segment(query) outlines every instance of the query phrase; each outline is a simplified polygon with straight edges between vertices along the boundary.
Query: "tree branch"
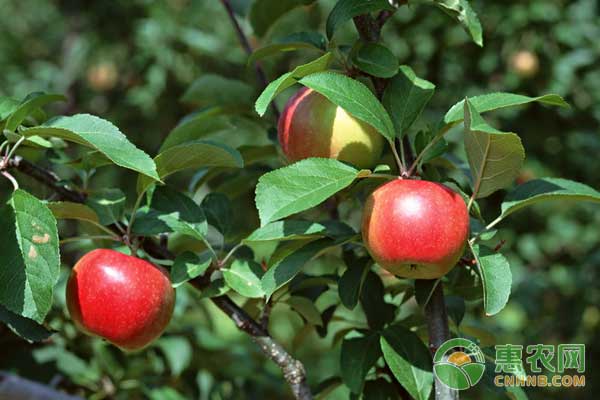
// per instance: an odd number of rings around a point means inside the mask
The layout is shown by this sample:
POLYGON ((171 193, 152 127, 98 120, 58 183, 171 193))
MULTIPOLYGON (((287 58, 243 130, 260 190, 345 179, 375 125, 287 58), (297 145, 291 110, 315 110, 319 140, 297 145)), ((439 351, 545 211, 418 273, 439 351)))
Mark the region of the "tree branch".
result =
MULTIPOLYGON (((266 329, 253 319, 227 296, 211 297, 212 302, 232 320, 238 328, 249 335, 267 357, 277 364, 281 370, 295 397, 299 400, 312 400, 312 395, 306 379, 306 372, 302 363, 294 358, 278 343, 271 337, 266 329)), ((6 169, 13 168, 33 178, 55 191, 65 200, 81 203, 85 201, 86 195, 62 184, 60 178, 52 172, 37 166, 17 156, 9 160, 6 169)), ((144 240, 141 247, 153 257, 165 259, 175 259, 174 255, 166 248, 152 240, 144 240)), ((191 285, 200 290, 204 289, 209 283, 208 277, 210 273, 190 281, 191 285)), ((116 226, 110 226, 117 236, 121 235, 116 226)))
POLYGON ((0 399, 23 400, 29 400, 33 399, 40 400, 82 400, 82 397, 69 395, 37 382, 31 381, 15 375, 3 372, 0 372, 0 399))
POLYGON ((80 203, 84 202, 87 197, 85 193, 79 192, 62 183, 59 177, 52 172, 33 164, 19 156, 14 156, 13 158, 9 159, 6 167, 7 169, 12 168, 32 178, 50 188, 59 195, 61 199, 80 203))
MULTIPOLYGON (((252 54, 253 50, 248 39, 242 29, 235 16, 235 14, 229 0, 221 0, 222 3, 236 32, 240 44, 249 57, 252 54)), ((255 69, 257 77, 262 89, 266 88, 268 81, 264 70, 259 62, 255 62, 255 69)), ((278 109, 274 102, 271 102, 271 106, 276 118, 278 119, 280 114, 278 109)))
MULTIPOLYGON (((440 280, 435 287, 428 302, 425 307, 425 314, 427 322, 430 347, 430 351, 434 354, 441 345, 446 341, 450 339, 447 314, 443 291, 443 284, 440 280)), ((458 391, 449 388, 438 380, 436 376, 435 381, 435 400, 458 400, 458 391)))
MULTIPOLYGON (((440 280, 434 289, 430 300, 425 307, 425 311, 429 334, 430 348, 433 354, 441 344, 450 338, 446 308, 444 300, 443 285, 440 280)), ((375 19, 368 14, 358 16, 353 19, 357 30, 362 40, 368 42, 377 42, 380 37, 382 28, 386 21, 393 15, 393 11, 384 10, 380 12, 375 19)), ((449 388, 443 384, 436 377, 435 384, 435 400, 458 400, 458 392, 449 388)), ((379 99, 381 99, 389 80, 370 76, 379 99)), ((404 135, 402 144, 405 151, 406 164, 411 165, 414 159, 409 140, 407 135, 404 135)), ((398 0, 392 3, 397 7, 404 4, 408 4, 406 0, 398 0)))

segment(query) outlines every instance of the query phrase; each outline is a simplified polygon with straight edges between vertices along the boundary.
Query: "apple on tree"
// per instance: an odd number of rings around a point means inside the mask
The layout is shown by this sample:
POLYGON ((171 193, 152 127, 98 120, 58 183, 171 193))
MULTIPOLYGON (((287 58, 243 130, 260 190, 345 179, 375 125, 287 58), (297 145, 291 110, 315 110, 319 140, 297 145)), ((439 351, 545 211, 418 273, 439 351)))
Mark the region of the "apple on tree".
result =
POLYGON ((458 261, 464 251, 469 231, 469 216, 463 197, 442 184, 422 180, 396 179, 377 188, 368 198, 365 204, 362 223, 362 232, 363 240, 370 254, 379 265, 399 277, 422 279, 436 279, 448 273, 458 261))
POLYGON ((334 158, 351 164, 359 168, 366 168, 373 167, 379 159, 383 150, 384 139, 373 127, 357 119, 316 91, 305 87, 301 89, 289 99, 278 122, 278 136, 282 149, 288 160, 293 162, 312 157, 334 158))
POLYGON ((72 271, 67 284, 66 297, 68 310, 77 327, 88 334, 99 336, 124 350, 132 351, 141 349, 160 336, 170 321, 174 309, 175 293, 166 270, 141 259, 108 249, 96 249, 83 256, 76 264, 72 271))

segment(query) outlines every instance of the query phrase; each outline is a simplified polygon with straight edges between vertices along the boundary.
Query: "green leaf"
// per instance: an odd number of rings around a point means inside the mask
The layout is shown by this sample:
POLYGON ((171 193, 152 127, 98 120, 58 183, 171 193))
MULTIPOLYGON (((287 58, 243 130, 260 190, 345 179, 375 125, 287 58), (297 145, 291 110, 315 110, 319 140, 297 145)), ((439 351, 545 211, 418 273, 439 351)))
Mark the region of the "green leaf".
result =
MULTIPOLYGON (((448 147, 448 142, 442 137, 437 140, 426 152, 422 157, 420 163, 423 164, 428 162, 442 155, 447 151, 448 147)), ((433 139, 432 132, 428 131, 419 131, 415 137, 414 141, 415 153, 420 154, 433 139)))
POLYGON ((490 316, 496 314, 502 310, 508 301, 510 295, 512 280, 512 275, 508 261, 501 253, 497 253, 486 247, 474 245, 471 248, 480 270, 484 297, 484 306, 486 315, 490 316))
POLYGON ((305 297, 299 296, 292 296, 286 300, 286 303, 290 305, 305 321, 314 326, 323 326, 323 320, 314 302, 309 299, 305 297))
POLYGON ((149 400, 185 400, 186 398, 174 389, 170 387, 163 387, 154 389, 148 392, 148 396, 149 400))
POLYGON ((254 89, 247 83, 234 79, 227 78, 216 74, 204 74, 193 82, 181 98, 182 102, 198 105, 250 105, 254 96, 254 89))
POLYGON ((315 2, 315 0, 255 0, 252 4, 249 13, 249 19, 255 34, 262 37, 279 18, 288 12, 297 7, 309 5, 315 2))
POLYGON ((358 170, 334 159, 309 158, 279 169, 272 171, 261 176, 256 187, 256 205, 259 211, 260 221, 262 226, 274 221, 313 207, 319 204, 334 194, 350 185, 358 175, 358 170))
POLYGON ((396 9, 386 0, 339 0, 329 14, 326 24, 326 33, 328 38, 331 39, 336 30, 344 23, 361 14, 367 14, 375 11, 386 10, 392 11, 396 9))
POLYGON ((205 215, 201 207, 190 198, 184 194, 166 187, 159 187, 154 191, 150 207, 138 211, 138 215, 135 220, 132 230, 135 234, 148 236, 166 232, 178 232, 185 235, 190 236, 198 240, 204 240, 208 227, 205 215))
POLYGON ((354 309, 358 303, 363 284, 369 270, 367 266, 367 260, 363 259, 358 259, 356 260, 346 260, 347 268, 338 283, 338 289, 340 300, 345 307, 349 309, 354 309))
POLYGON ((250 65, 261 59, 284 52, 288 52, 303 49, 309 49, 324 52, 326 48, 326 41, 324 37, 317 32, 297 32, 280 39, 273 43, 255 50, 250 56, 247 62, 250 65))
POLYGON ((46 205, 36 198, 21 189, 15 191, 5 207, 0 210, 0 224, 5 230, 4 238, 0 243, 0 253, 2 257, 0 268, 0 303, 10 311, 24 317, 32 319, 39 323, 43 321, 51 306, 54 286, 58 280, 60 268, 59 249, 59 243, 56 219, 46 205))
POLYGON ((517 187, 507 194, 501 206, 501 219, 524 207, 536 204, 543 201, 554 200, 574 200, 600 202, 600 192, 586 185, 581 183, 559 178, 542 178, 529 181, 517 187))
POLYGON ((385 361, 392 371, 396 379, 407 391, 415 400, 425 400, 429 399, 433 384, 432 362, 431 357, 427 348, 415 333, 412 332, 400 325, 393 325, 385 330, 380 342, 385 361))
POLYGON ((468 100, 465 109, 465 132, 464 139, 467 156, 473 177, 475 198, 484 198, 497 190, 510 186, 518 174, 525 158, 525 151, 518 136, 513 133, 504 133, 493 128, 484 121, 471 103, 468 100))
POLYGON ((94 223, 98 223, 100 222, 97 214, 93 209, 83 204, 70 202, 51 202, 47 203, 47 206, 56 219, 72 219, 86 221, 94 223))
POLYGON ((250 235, 243 240, 244 243, 251 243, 269 241, 278 241, 298 239, 305 239, 308 237, 315 237, 324 234, 326 229, 325 226, 318 223, 308 221, 290 220, 283 221, 278 221, 270 223, 253 231, 250 235))
POLYGON ((20 103, 19 100, 10 97, 0 96, 0 122, 4 121, 7 118, 18 108, 20 103))
POLYGON ((395 136, 393 123, 388 113, 372 92, 365 85, 358 81, 341 74, 329 72, 320 72, 306 76, 299 81, 302 85, 306 86, 320 93, 326 97, 331 101, 362 121, 370 125, 377 130, 385 137, 389 140, 393 140, 395 136))
POLYGON ((391 116, 397 133, 402 137, 419 116, 433 95, 435 89, 435 85, 428 81, 417 77, 413 70, 409 67, 404 65, 400 67, 397 75, 390 81, 384 92, 382 101, 384 106, 391 116))
POLYGON ((18 315, 6 309, 4 306, 0 305, 0 320, 16 334, 30 343, 43 341, 49 338, 54 333, 50 331, 43 326, 30 319, 18 315))
POLYGON ((483 46, 482 29, 478 16, 472 8, 467 0, 431 0, 436 6, 461 23, 465 29, 470 35, 475 43, 482 47, 483 46))
POLYGON ((353 64, 362 71, 374 76, 384 78, 390 78, 397 73, 399 65, 398 60, 388 48, 380 44, 359 42, 356 47, 351 53, 350 57, 353 64))
POLYGON ((343 382, 349 387, 352 392, 358 394, 362 391, 367 373, 375 364, 381 355, 380 343, 380 337, 378 333, 371 333, 366 336, 347 339, 342 342, 340 364, 340 370, 343 382))
POLYGON ((188 115, 181 119, 175 128, 170 131, 162 144, 159 152, 163 152, 169 148, 183 143, 199 139, 212 133, 230 128, 232 128, 227 115, 223 115, 228 111, 222 107, 208 107, 188 115))
POLYGON ((27 137, 35 135, 45 137, 56 137, 90 147, 99 151, 117 165, 138 172, 155 180, 159 180, 154 161, 144 152, 133 145, 119 129, 110 122, 89 114, 75 114, 77 115, 56 117, 39 126, 21 130, 22 134, 27 137))
POLYGON ((307 75, 324 70, 328 67, 333 57, 331 53, 328 52, 319 58, 308 63, 294 68, 293 70, 282 75, 278 78, 270 83, 263 91, 255 102, 255 110, 260 116, 264 115, 271 101, 280 93, 297 82, 297 80, 307 75))
POLYGON ((227 196, 222 193, 214 192, 208 194, 202 201, 201 206, 207 218, 208 223, 214 227, 224 236, 228 234, 231 228, 233 210, 232 207, 231 202, 227 196))
MULTIPOLYGON (((192 359, 193 351, 192 347, 187 339, 183 336, 169 336, 160 338, 156 343, 157 347, 161 349, 167 360, 172 376, 178 376, 189 366, 192 359)), ((159 397, 161 400, 166 398, 164 397, 159 397)))
POLYGON ((457 296, 446 296, 445 301, 448 315, 454 322, 458 327, 463 320, 466 310, 466 306, 464 298, 457 296))
POLYGON ((263 289, 268 298, 278 289, 287 283, 298 274, 303 266, 326 249, 334 245, 336 243, 330 239, 320 239, 306 244, 297 250, 286 255, 272 265, 265 273, 261 280, 263 289))
POLYGON ((264 274, 263 270, 259 264, 251 260, 241 259, 235 259, 228 269, 222 269, 224 279, 229 287, 244 297, 255 298, 259 298, 264 297, 265 293, 263 290, 261 283, 261 279, 264 274))
MULTIPOLYGON (((534 102, 538 102, 542 104, 550 105, 568 108, 569 106, 561 97, 555 94, 550 94, 537 97, 531 97, 517 94, 498 92, 467 98, 474 108, 480 113, 491 111, 504 108, 522 105, 534 102)), ((464 100, 461 101, 452 106, 446 114, 444 120, 444 124, 453 124, 461 122, 464 117, 464 100)))
POLYGON ((392 321, 394 317, 394 313, 395 309, 393 305, 386 303, 384 299, 385 292, 383 284, 380 277, 374 272, 368 269, 360 294, 360 302, 363 310, 366 316, 369 327, 374 330, 379 330, 387 323, 392 321))
POLYGON ((11 131, 15 131, 20 124, 35 110, 47 104, 58 101, 67 101, 66 97, 60 94, 48 94, 41 92, 31 94, 19 104, 17 108, 11 113, 6 122, 5 129, 11 131))
POLYGON ((109 225, 121 220, 124 212, 126 197, 124 193, 119 189, 104 188, 94 192, 86 201, 86 203, 97 215, 101 224, 104 225, 109 225))
MULTIPOLYGON (((170 175, 186 169, 197 169, 203 167, 218 167, 239 168, 243 168, 243 159, 238 151, 226 145, 207 140, 197 140, 170 147, 158 155, 154 159, 160 179, 164 179, 170 175)), ((138 193, 144 192, 152 183, 151 179, 141 176, 138 180, 137 187, 138 193)))
POLYGON ((211 254, 210 252, 204 252, 199 255, 189 252, 185 252, 177 256, 171 269, 170 274, 172 285, 175 288, 195 278, 204 274, 210 266, 212 261, 211 254))
POLYGON ((364 400, 397 400, 397 395, 395 387, 389 382, 383 378, 379 378, 379 379, 367 381, 363 392, 363 396, 364 400))

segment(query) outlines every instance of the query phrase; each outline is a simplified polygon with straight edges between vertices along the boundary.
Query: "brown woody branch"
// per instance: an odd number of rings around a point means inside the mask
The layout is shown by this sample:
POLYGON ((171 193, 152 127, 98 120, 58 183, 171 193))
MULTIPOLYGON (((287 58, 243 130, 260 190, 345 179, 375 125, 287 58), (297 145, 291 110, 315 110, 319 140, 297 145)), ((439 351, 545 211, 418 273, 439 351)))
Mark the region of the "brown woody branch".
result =
MULTIPOLYGON (((434 354, 441 344, 450 338, 447 313, 444 298, 442 281, 439 281, 435 288, 429 301, 425 308, 425 312, 428 328, 430 348, 434 354)), ((382 28, 386 21, 393 15, 393 11, 384 10, 380 12, 376 18, 368 14, 358 16, 354 18, 354 23, 362 40, 368 42, 377 42, 380 37, 382 28)), ((436 378, 435 385, 435 400, 453 400, 458 399, 458 392, 450 389, 444 385, 436 378)), ((389 80, 371 76, 370 77, 379 98, 381 98, 389 80)), ((405 135, 403 144, 405 149, 406 161, 408 165, 412 164, 414 158, 407 135, 405 135)), ((395 1, 395 6, 399 6, 407 3, 405 0, 395 1)))
MULTIPOLYGON (((227 296, 211 297, 212 302, 232 320, 238 328, 249 335, 267 357, 277 364, 281 370, 295 397, 299 400, 312 400, 312 395, 306 379, 306 372, 302 363, 294 358, 278 343, 269 335, 267 329, 253 319, 227 296)), ((14 169, 33 178, 56 192, 61 199, 81 203, 85 201, 86 195, 64 184, 56 174, 29 162, 17 156, 8 161, 6 169, 14 169)), ((163 259, 174 259, 174 255, 169 250, 153 240, 144 240, 141 247, 151 256, 163 259)), ((205 275, 189 282, 196 288, 202 290, 210 283, 205 275)), ((111 227, 117 236, 121 234, 116 227, 111 227)))

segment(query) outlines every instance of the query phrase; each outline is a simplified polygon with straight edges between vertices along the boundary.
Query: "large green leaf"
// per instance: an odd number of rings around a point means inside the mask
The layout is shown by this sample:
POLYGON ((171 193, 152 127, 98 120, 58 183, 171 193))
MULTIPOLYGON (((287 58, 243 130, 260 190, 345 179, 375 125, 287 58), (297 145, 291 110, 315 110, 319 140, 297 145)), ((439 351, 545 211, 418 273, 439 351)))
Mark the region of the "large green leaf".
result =
POLYGON ((332 59, 332 54, 328 52, 317 59, 303 65, 298 66, 291 71, 284 74, 269 84, 263 91, 257 99, 255 103, 255 111, 261 116, 263 116, 272 100, 280 93, 297 82, 297 80, 305 76, 316 72, 325 70, 329 65, 332 59))
POLYGON ((275 55, 280 53, 294 51, 302 49, 309 49, 324 52, 326 48, 326 40, 319 32, 297 32, 279 39, 273 43, 255 50, 248 59, 248 64, 252 64, 258 60, 262 59, 269 56, 275 55))
POLYGON ((202 201, 201 206, 207 218, 208 223, 214 227, 225 237, 230 231, 232 227, 232 221, 233 209, 232 204, 227 195, 222 193, 214 192, 208 194, 202 201))
POLYGON ((222 269, 224 279, 228 286, 235 291, 245 297, 254 298, 259 298, 264 296, 265 294, 261 284, 261 279, 265 273, 259 264, 251 260, 241 259, 236 259, 229 268, 222 269))
POLYGON ((468 100, 465 109, 465 132, 464 139, 467 156, 472 172, 475 198, 483 198, 502 188, 509 186, 513 181, 519 172, 525 157, 525 151, 518 136, 513 133, 505 133, 497 130, 488 125, 468 100))
POLYGON ((516 187, 515 189, 508 193, 501 205, 501 217, 503 218, 524 207, 544 201, 553 200, 574 200, 600 202, 600 192, 586 185, 581 183, 559 178, 542 178, 529 181, 516 187))
MULTIPOLYGON (((203 167, 219 167, 242 168, 244 164, 240 153, 236 150, 226 145, 207 140, 195 140, 170 147, 155 157, 154 159, 159 177, 163 179, 174 173, 187 169, 197 169, 203 167)), ((150 179, 140 176, 137 184, 138 194, 144 191, 153 183, 150 179)))
POLYGON ((320 239, 306 244, 299 248, 294 247, 278 260, 273 263, 265 273, 261 280, 263 289, 268 298, 279 288, 287 283, 298 274, 303 266, 313 258, 329 247, 333 246, 336 243, 330 239, 320 239))
POLYGON ((179 122, 169 133, 161 145, 159 153, 171 147, 190 141, 199 139, 214 132, 230 128, 229 118, 226 114, 226 108, 214 106, 202 109, 184 117, 179 122))
POLYGON ((378 131, 389 140, 393 140, 395 136, 393 123, 389 115, 383 106, 371 91, 365 85, 358 81, 341 74, 329 72, 318 72, 304 77, 298 82, 320 93, 326 97, 331 101, 344 109, 355 117, 370 125, 378 131))
POLYGON ((37 93, 33 93, 23 100, 7 119, 5 129, 11 131, 15 131, 20 124, 35 110, 47 104, 58 101, 66 101, 66 96, 59 94, 48 94, 39 92, 37 93))
POLYGON ((510 296, 512 281, 512 276, 508 260, 500 253, 495 252, 488 248, 477 245, 472 245, 472 251, 480 270, 484 297, 484 306, 486 315, 490 316, 496 314, 502 310, 508 301, 510 296))
POLYGON ((279 241, 297 239, 305 239, 308 237, 313 237, 325 234, 326 227, 318 223, 308 221, 290 220, 286 220, 282 221, 277 221, 270 223, 255 230, 247 237, 242 242, 247 243, 270 241, 279 241))
POLYGON ((49 338, 54 333, 50 331, 43 326, 28 318, 23 317, 12 312, 6 309, 4 306, 0 305, 0 321, 5 324, 15 333, 30 343, 43 341, 49 338))
POLYGON ((207 251, 198 255, 190 252, 185 252, 177 256, 170 271, 170 276, 173 287, 177 287, 188 281, 204 274, 210 266, 212 262, 211 253, 207 251))
POLYGON ((385 90, 382 101, 387 110, 392 118, 397 134, 401 137, 405 135, 408 129, 420 115, 424 108, 431 98, 435 90, 435 85, 428 81, 417 77, 413 70, 409 67, 404 65, 400 67, 397 75, 391 80, 385 90))
POLYGON ((323 327, 323 318, 320 313, 314 302, 309 299, 309 298, 301 296, 291 296, 285 302, 290 305, 292 309, 298 313, 308 324, 319 327, 323 327))
MULTIPOLYGON (((172 376, 180 376, 183 371, 189 366, 193 356, 193 350, 188 340, 185 336, 181 335, 182 336, 163 336, 154 344, 162 350, 167 360, 172 376)), ((172 400, 183 399, 183 397, 173 397, 173 395, 163 392, 159 395, 157 394, 156 399, 165 400, 172 400)), ((177 393, 174 390, 173 393, 177 393)))
POLYGON ((366 43, 360 42, 355 47, 351 53, 351 60, 354 65, 362 71, 374 76, 384 78, 390 78, 397 73, 399 65, 398 60, 388 48, 378 43, 366 43))
POLYGON ((93 209, 83 204, 70 202, 51 202, 46 204, 56 219, 72 219, 86 221, 93 223, 99 223, 99 217, 93 209))
POLYGON ((483 47, 482 27, 478 17, 467 0, 428 0, 454 18, 462 24, 465 29, 470 35, 475 43, 483 47))
POLYGON ((425 400, 429 399, 433 384, 432 362, 431 357, 427 348, 417 335, 400 325, 393 325, 385 330, 381 339, 381 347, 386 362, 392 371, 397 380, 415 400, 425 400))
POLYGON ((59 249, 59 243, 56 219, 46 205, 36 198, 21 189, 15 191, 5 207, 0 210, 0 224, 4 229, 4 239, 0 241, 0 253, 1 257, 0 274, 0 303, 10 311, 41 323, 51 307, 54 286, 58 280, 60 268, 59 249))
POLYGON ((346 339, 342 342, 340 364, 340 368, 342 379, 352 392, 359 394, 363 388, 366 375, 375 364, 381 355, 380 340, 379 334, 375 333, 371 333, 366 336, 346 339))
POLYGON ((362 14, 366 14, 381 10, 394 10, 395 8, 390 4, 388 0, 339 0, 329 14, 326 24, 326 33, 328 38, 331 38, 339 26, 357 16, 362 14))
POLYGON ((251 105, 254 94, 254 89, 248 83, 214 74, 204 74, 193 82, 181 98, 183 102, 199 105, 251 105))
POLYGON ((157 188, 153 194, 150 206, 143 209, 139 210, 132 228, 133 233, 141 235, 154 235, 165 232, 178 232, 185 235, 190 236, 198 240, 203 240, 207 232, 208 227, 205 215, 201 207, 196 204, 193 200, 184 194, 171 189, 165 186, 157 188))
POLYGON ((354 309, 358 303, 364 281, 369 271, 367 259, 353 259, 349 260, 345 258, 347 269, 338 281, 338 289, 340 300, 345 307, 349 309, 354 309))
POLYGON ((265 174, 260 178, 256 188, 256 205, 259 211, 260 221, 262 226, 274 221, 316 206, 337 192, 350 185, 358 175, 358 170, 334 159, 309 158, 265 174))
POLYGON ((154 161, 144 152, 133 145, 119 129, 110 122, 89 114, 77 114, 69 117, 62 116, 54 118, 37 127, 24 129, 20 132, 26 136, 57 137, 93 148, 99 151, 117 165, 126 168, 136 171, 154 180, 159 180, 154 161))
POLYGON ((4 121, 7 118, 17 109, 20 103, 19 100, 10 97, 0 96, 0 122, 4 121))
POLYGON ((366 316, 369 327, 373 330, 380 330, 388 323, 392 321, 394 317, 395 307, 384 300, 385 293, 385 289, 382 281, 379 275, 369 269, 368 270, 361 287, 359 301, 366 316))
MULTIPOLYGON (((474 108, 480 113, 510 107, 522 105, 534 102, 538 102, 543 104, 564 107, 569 107, 567 103, 559 96, 555 94, 549 94, 537 97, 531 97, 517 94, 498 92, 467 98, 474 108)), ((444 124, 453 124, 461 122, 464 117, 464 100, 461 100, 449 109, 444 118, 444 124)))
POLYGON ((249 19, 255 33, 259 36, 263 36, 278 19, 286 13, 297 7, 305 5, 309 5, 315 2, 315 0, 255 0, 252 4, 249 14, 249 19))

